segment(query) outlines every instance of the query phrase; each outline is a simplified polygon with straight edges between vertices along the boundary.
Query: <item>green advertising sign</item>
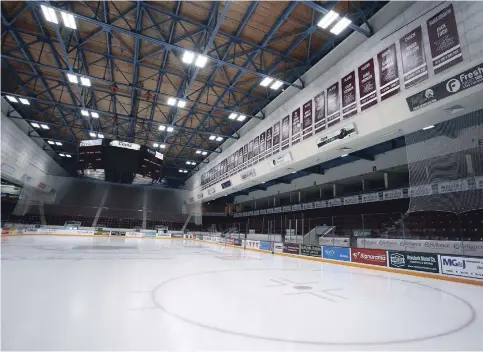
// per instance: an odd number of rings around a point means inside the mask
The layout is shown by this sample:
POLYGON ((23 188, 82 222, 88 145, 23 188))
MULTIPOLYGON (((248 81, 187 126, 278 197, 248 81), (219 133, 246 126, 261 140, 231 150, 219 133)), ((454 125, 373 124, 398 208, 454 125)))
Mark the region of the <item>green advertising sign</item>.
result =
POLYGON ((439 263, 437 254, 420 253, 412 252, 388 251, 389 259, 389 267, 396 268, 419 271, 434 273, 439 273, 439 263))

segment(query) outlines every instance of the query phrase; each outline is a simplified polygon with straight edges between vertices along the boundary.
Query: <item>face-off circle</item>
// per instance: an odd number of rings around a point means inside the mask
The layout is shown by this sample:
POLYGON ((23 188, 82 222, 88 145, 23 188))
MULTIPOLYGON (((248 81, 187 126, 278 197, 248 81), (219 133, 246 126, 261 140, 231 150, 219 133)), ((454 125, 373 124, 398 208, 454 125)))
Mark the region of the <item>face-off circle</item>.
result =
POLYGON ((339 271, 300 270, 296 269, 245 269, 202 272, 171 279, 159 285, 152 293, 153 303, 163 311, 185 322, 208 329, 234 335, 279 342, 319 345, 379 345, 422 341, 452 334, 462 330, 472 324, 476 316, 473 307, 463 299, 451 293, 424 284, 391 277, 339 271))

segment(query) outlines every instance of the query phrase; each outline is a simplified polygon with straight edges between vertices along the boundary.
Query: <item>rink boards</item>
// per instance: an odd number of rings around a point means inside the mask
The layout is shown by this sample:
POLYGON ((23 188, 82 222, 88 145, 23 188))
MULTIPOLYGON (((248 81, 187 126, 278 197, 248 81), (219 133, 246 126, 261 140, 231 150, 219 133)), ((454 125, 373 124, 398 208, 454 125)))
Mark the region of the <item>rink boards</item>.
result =
POLYGON ((2 229, 2 235, 76 236, 103 237, 143 238, 160 239, 187 239, 236 248, 319 261, 399 273, 466 283, 483 286, 483 258, 459 256, 440 254, 377 249, 306 245, 302 244, 249 240, 211 236, 200 234, 184 234, 180 232, 158 233, 151 231, 112 231, 76 230, 39 228, 37 229, 2 229))

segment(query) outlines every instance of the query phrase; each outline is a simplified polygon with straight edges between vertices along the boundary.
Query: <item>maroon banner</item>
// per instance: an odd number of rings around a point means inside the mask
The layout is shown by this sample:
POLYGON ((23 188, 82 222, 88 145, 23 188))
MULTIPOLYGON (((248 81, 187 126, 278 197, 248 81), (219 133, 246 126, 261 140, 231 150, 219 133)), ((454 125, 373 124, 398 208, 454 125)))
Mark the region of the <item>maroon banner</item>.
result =
POLYGON ((303 128, 303 132, 302 132, 304 140, 312 136, 313 129, 312 128, 313 122, 312 103, 312 99, 311 99, 303 105, 302 110, 303 128))
POLYGON ((373 249, 369 249, 351 248, 351 261, 354 262, 374 265, 383 266, 387 266, 387 253, 385 250, 373 249))
POLYGON ((419 26, 400 39, 400 44, 404 79, 405 89, 409 88, 427 79, 428 77, 428 73, 424 48, 421 25, 419 26))
POLYGON ((281 146, 281 150, 287 149, 289 147, 290 143, 290 118, 291 117, 287 116, 282 119, 282 129, 281 146))
POLYGON ((253 141, 250 141, 248 144, 248 159, 250 165, 253 157, 253 141))
POLYGON ((300 246, 299 244, 285 243, 284 242, 283 248, 283 252, 285 253, 296 254, 300 254, 300 246))
POLYGON ((315 97, 315 119, 314 124, 315 134, 316 134, 326 129, 325 105, 325 92, 323 92, 321 93, 315 97))
POLYGON ((243 147, 239 149, 238 154, 238 161, 237 165, 239 169, 242 167, 243 163, 243 147))
POLYGON ((245 144, 243 148, 243 169, 246 169, 248 160, 248 144, 245 144))
POLYGON ((300 112, 300 108, 297 108, 292 114, 292 145, 296 144, 300 142, 301 134, 301 129, 300 112))
POLYGON ((453 5, 451 4, 427 21, 428 34, 434 71, 437 74, 455 65, 463 60, 457 27, 454 12, 453 5))
POLYGON ((336 82, 327 89, 327 121, 328 127, 330 127, 341 121, 340 120, 340 114, 339 91, 339 82, 336 82))
POLYGON ((253 141, 253 150, 254 164, 258 163, 259 149, 259 138, 257 135, 253 141))
POLYGON ((377 97, 374 65, 374 61, 371 57, 371 59, 362 65, 358 69, 359 95, 360 96, 359 101, 360 101, 361 111, 363 111, 372 106, 377 104, 377 97))
POLYGON ((342 108, 343 118, 346 119, 351 117, 357 114, 356 88, 355 85, 355 71, 351 72, 342 79, 342 108))
POLYGON ((230 175, 233 175, 235 172, 235 159, 236 151, 235 154, 233 154, 231 155, 229 161, 230 159, 229 166, 229 171, 230 175))
POLYGON ((268 129, 267 128, 266 137, 266 157, 276 153, 278 152, 280 138, 279 134, 280 130, 280 126, 279 122, 274 125, 273 130, 277 129, 277 135, 275 138, 275 132, 273 135, 273 145, 272 142, 272 127, 268 129))
POLYGON ((387 48, 381 52, 377 56, 379 65, 380 87, 380 92, 382 101, 400 92, 400 82, 397 62, 396 47, 394 43, 387 48))
POLYGON ((263 160, 265 156, 266 146, 265 132, 262 132, 260 136, 260 155, 259 159, 262 160, 263 160))

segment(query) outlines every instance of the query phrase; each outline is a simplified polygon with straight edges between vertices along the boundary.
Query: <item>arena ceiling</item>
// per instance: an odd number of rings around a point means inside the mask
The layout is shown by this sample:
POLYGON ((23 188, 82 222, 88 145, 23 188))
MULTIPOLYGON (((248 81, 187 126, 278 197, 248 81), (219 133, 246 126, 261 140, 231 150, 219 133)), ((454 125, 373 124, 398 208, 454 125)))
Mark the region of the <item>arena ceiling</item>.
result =
POLYGON ((2 1, 2 95, 14 97, 17 102, 10 102, 20 116, 30 124, 33 137, 42 138, 46 149, 65 166, 75 163, 78 141, 93 138, 97 135, 158 148, 165 156, 165 177, 183 182, 190 174, 179 173, 180 168, 194 170, 210 153, 221 153, 221 144, 227 139, 237 139, 240 127, 252 118, 263 119, 263 108, 288 86, 303 89, 302 75, 354 31, 371 37, 371 27, 360 27, 387 2, 335 1, 216 1, 70 1, 46 2, 2 1), (339 34, 331 33, 333 25, 323 29, 316 24, 331 10, 350 20, 350 25, 339 34), (273 79, 267 87, 260 84, 267 77, 273 79), (60 153, 75 156, 70 158, 60 157, 60 153))

